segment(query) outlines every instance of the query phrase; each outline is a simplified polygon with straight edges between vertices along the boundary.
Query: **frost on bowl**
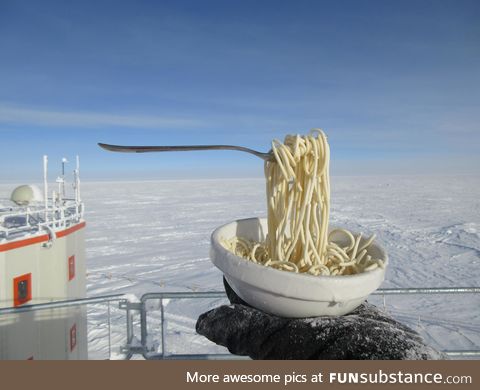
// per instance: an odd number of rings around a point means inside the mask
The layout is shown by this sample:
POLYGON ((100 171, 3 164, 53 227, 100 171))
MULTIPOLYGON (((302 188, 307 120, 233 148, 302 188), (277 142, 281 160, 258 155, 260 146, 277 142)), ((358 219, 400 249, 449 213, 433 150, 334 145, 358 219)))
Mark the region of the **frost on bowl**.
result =
MULTIPOLYGON (((332 276, 316 276, 289 272, 275 269, 251 262, 236 255, 229 251, 222 245, 220 241, 236 236, 258 241, 264 241, 267 231, 267 219, 251 218, 235 221, 217 228, 212 234, 210 256, 214 265, 222 271, 226 279, 232 288, 244 301, 261 310, 281 317, 298 318, 326 315, 341 315, 351 312, 357 307, 374 291, 380 286, 384 279, 386 267, 388 263, 387 253, 374 242, 370 245, 367 253, 376 258, 384 260, 385 267, 354 275, 332 276)), ((342 245, 340 234, 337 241, 334 235, 333 240, 342 245)))

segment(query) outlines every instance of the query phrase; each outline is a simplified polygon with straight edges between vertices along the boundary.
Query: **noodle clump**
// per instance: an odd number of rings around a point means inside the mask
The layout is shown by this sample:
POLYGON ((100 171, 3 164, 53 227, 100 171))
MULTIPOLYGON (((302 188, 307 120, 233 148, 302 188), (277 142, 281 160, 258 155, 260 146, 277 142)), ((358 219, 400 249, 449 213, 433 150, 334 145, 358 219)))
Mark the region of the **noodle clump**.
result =
POLYGON ((273 139, 272 150, 275 160, 265 162, 265 171, 268 208, 268 234, 265 242, 256 242, 239 237, 223 240, 223 245, 229 250, 239 256, 256 263, 291 272, 319 275, 350 275, 384 267, 384 262, 367 254, 368 248, 375 238, 375 234, 362 242, 362 233, 355 237, 346 229, 336 229, 328 233, 330 206, 330 188, 329 169, 330 151, 326 136, 322 130, 316 129, 306 136, 287 135, 283 143, 273 139), (349 244, 341 246, 330 239, 335 234, 344 234, 349 244))

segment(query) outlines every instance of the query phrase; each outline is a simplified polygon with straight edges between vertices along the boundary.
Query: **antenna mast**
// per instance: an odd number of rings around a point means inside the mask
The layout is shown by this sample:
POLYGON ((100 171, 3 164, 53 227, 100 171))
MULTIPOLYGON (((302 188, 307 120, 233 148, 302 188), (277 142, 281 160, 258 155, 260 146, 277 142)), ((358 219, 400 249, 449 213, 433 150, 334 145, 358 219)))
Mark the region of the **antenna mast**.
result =
POLYGON ((43 182, 44 188, 44 196, 45 216, 45 222, 49 221, 48 220, 48 181, 47 177, 48 161, 48 156, 44 154, 43 159, 43 176, 44 184, 43 182))
POLYGON ((66 198, 65 185, 65 164, 69 162, 68 161, 65 157, 63 158, 62 159, 62 179, 61 183, 62 187, 62 196, 64 200, 66 198))
POLYGON ((80 174, 79 176, 80 164, 79 157, 77 154, 76 159, 76 169, 74 170, 75 182, 74 184, 75 188, 75 199, 78 204, 81 200, 80 191, 80 174))

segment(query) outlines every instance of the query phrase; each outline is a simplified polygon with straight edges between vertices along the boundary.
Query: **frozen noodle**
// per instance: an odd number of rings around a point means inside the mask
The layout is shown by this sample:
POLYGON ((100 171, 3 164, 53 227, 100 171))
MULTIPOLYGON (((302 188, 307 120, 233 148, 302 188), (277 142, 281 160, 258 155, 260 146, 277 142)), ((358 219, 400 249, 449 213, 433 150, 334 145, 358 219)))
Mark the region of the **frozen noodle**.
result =
POLYGON ((238 237, 222 241, 225 247, 236 254, 256 263, 287 271, 317 275, 346 275, 369 271, 385 265, 382 260, 372 258, 367 252, 375 236, 363 241, 361 233, 355 237, 346 229, 336 229, 328 232, 330 205, 330 186, 329 171, 330 151, 326 136, 322 130, 316 129, 306 136, 287 135, 283 143, 277 140, 272 141, 272 150, 275 160, 265 162, 266 189, 268 206, 268 234, 265 242, 255 242, 238 237), (344 234, 348 245, 340 245, 330 239, 335 234, 344 234))

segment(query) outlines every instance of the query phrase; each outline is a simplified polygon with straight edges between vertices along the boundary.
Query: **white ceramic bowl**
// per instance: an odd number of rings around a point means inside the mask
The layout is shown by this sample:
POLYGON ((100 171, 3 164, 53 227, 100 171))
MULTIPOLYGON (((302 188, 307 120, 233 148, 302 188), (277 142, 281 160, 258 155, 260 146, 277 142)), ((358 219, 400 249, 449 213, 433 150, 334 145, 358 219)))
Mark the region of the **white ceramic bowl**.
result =
MULTIPOLYGON (((288 272, 257 264, 237 256, 225 248, 221 243, 221 239, 229 239, 235 236, 258 241, 264 241, 267 231, 267 219, 251 218, 236 221, 217 228, 212 234, 210 256, 212 261, 223 273, 227 281, 238 296, 251 305, 263 311, 283 317, 295 318, 312 317, 324 315, 334 316, 349 313, 357 307, 374 291, 380 286, 384 279, 385 269, 378 268, 374 270, 354 275, 336 276, 317 276, 288 272)), ((383 259, 386 267, 388 258, 384 250, 374 242, 369 246, 368 253, 375 258, 383 259)), ((342 234, 331 238, 342 245, 342 234)))

